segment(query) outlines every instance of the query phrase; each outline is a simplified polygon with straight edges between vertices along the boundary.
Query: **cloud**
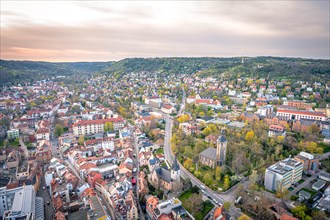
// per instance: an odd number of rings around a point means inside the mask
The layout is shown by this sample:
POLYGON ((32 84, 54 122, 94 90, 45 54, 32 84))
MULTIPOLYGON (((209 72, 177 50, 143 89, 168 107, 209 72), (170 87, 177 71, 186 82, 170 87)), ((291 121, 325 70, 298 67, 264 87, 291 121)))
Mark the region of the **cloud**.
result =
POLYGON ((54 13, 49 5, 39 5, 37 11, 35 6, 30 6, 32 11, 6 6, 1 13, 1 19, 5 17, 5 22, 1 24, 1 59, 22 59, 62 61, 95 60, 116 60, 128 57, 197 56, 255 56, 259 55, 292 56, 322 58, 329 58, 329 12, 326 7, 330 2, 313 3, 304 1, 267 2, 263 1, 203 2, 106 2, 100 1, 92 4, 88 2, 74 2, 67 5, 64 13, 54 13), (42 14, 50 13, 47 18, 41 19, 39 15, 34 15, 39 10, 45 10, 42 14))

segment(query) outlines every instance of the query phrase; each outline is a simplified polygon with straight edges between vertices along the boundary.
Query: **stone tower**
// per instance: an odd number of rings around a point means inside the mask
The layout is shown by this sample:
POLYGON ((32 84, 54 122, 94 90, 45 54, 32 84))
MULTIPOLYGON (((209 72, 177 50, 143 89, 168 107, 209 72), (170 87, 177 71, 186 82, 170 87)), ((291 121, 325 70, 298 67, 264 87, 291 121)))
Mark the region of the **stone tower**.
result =
POLYGON ((217 141, 217 145, 216 154, 217 165, 220 166, 224 165, 226 160, 227 141, 226 137, 226 133, 224 128, 222 128, 221 133, 217 141))
POLYGON ((180 167, 178 163, 177 158, 175 157, 172 165, 171 174, 171 179, 175 181, 181 180, 180 179, 180 167))

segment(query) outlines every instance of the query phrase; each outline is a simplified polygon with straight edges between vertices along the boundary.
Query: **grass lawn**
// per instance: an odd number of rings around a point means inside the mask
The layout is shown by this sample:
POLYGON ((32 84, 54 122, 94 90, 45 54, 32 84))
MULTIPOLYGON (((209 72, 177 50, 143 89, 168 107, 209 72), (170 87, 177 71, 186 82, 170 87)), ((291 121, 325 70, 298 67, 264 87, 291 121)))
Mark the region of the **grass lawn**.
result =
MULTIPOLYGON (((201 220, 206 216, 209 211, 211 211, 214 206, 208 199, 207 201, 203 202, 203 208, 202 212, 198 213, 194 216, 196 220, 201 220)), ((192 213, 192 210, 187 209, 185 205, 188 203, 189 203, 189 199, 192 193, 190 190, 188 190, 182 194, 181 195, 179 198, 179 199, 182 203, 182 205, 186 208, 189 213, 192 213)))
POLYGON ((302 179, 297 182, 300 184, 304 182, 306 180, 302 179))
POLYGON ((327 143, 320 142, 319 144, 318 142, 318 147, 319 147, 323 148, 324 152, 325 153, 330 152, 330 144, 325 144, 327 143))

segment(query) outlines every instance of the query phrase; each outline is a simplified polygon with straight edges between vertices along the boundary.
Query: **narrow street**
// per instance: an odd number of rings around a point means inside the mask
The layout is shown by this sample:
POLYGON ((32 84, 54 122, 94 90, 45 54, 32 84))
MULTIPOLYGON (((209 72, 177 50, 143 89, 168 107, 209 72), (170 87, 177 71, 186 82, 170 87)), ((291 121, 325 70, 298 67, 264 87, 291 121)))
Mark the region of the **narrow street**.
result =
POLYGON ((52 202, 49 191, 46 186, 45 183, 44 177, 42 177, 41 180, 40 188, 36 195, 38 197, 39 197, 43 198, 44 202, 44 204, 45 210, 44 208, 45 214, 45 219, 48 220, 53 220, 55 216, 55 212, 53 207, 52 202), (49 205, 47 205, 47 202, 49 202, 49 205), (45 187, 45 189, 42 188, 45 187))

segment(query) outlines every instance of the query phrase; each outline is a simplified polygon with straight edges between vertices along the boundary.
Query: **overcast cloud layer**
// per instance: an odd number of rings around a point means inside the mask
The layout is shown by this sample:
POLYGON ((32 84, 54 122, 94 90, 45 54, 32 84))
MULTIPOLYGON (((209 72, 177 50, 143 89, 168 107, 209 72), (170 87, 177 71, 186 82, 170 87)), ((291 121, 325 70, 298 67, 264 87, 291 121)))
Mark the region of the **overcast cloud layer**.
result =
POLYGON ((118 2, 100 1, 45 2, 41 1, 1 1, 1 59, 59 61, 100 61, 117 60, 128 57, 211 56, 254 56, 265 55, 316 58, 330 58, 329 30, 330 22, 330 8, 329 1, 215 1, 178 2, 170 1, 155 2, 141 1, 118 2))

